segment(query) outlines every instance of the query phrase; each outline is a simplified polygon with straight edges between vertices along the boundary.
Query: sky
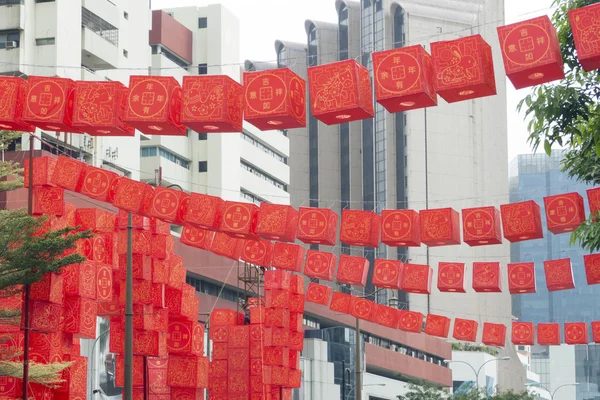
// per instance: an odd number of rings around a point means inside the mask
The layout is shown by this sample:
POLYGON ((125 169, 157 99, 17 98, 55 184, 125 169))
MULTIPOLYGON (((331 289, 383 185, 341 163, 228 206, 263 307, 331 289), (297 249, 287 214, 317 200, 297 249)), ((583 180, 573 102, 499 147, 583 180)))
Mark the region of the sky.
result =
MULTIPOLYGON (((200 6, 217 3, 222 4, 234 13, 240 21, 241 39, 240 65, 247 59, 258 61, 275 61, 274 43, 276 39, 306 43, 306 36, 304 22, 309 19, 335 23, 337 19, 334 0, 151 0, 153 9, 195 5, 200 6)), ((526 89, 516 91, 508 81, 507 107, 508 111, 508 147, 509 161, 519 154, 532 153, 527 139, 526 124, 516 110, 517 103, 530 92, 526 89)), ((512 23, 551 13, 552 0, 504 0, 506 25, 512 23)), ((496 74, 504 73, 503 66, 496 64, 496 74)))

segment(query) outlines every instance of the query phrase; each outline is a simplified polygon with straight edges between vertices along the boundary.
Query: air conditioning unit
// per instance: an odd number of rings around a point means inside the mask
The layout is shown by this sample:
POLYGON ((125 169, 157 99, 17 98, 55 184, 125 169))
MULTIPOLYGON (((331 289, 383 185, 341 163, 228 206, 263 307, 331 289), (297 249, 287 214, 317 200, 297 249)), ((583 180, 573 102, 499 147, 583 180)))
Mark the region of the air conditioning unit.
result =
POLYGON ((9 41, 5 42, 5 48, 7 49, 11 49, 18 48, 18 42, 16 41, 9 41))

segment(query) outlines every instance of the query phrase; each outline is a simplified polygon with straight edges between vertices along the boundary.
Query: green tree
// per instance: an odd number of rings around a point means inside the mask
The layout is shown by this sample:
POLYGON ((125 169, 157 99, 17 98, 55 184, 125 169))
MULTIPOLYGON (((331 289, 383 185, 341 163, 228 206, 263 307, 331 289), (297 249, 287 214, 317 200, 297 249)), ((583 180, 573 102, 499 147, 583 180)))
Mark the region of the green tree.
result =
MULTIPOLYGON (((533 88, 532 92, 519 103, 518 110, 524 110, 528 120, 529 141, 535 151, 541 145, 549 156, 553 146, 558 145, 567 149, 562 168, 570 177, 589 184, 600 184, 600 75, 598 71, 584 72, 577 58, 573 35, 567 11, 596 3, 598 0, 555 0, 553 4, 556 8, 552 20, 557 29, 563 58, 566 69, 566 77, 558 83, 542 85, 533 88)), ((600 250, 600 222, 594 222, 595 216, 590 216, 589 220, 573 233, 572 241, 579 244, 591 253, 600 250)))
POLYGON ((473 388, 467 391, 450 395, 443 391, 441 387, 433 385, 427 382, 424 381, 410 384, 408 394, 397 396, 399 400, 483 400, 487 399, 492 400, 534 400, 534 397, 525 392, 519 393, 509 392, 494 394, 490 394, 486 395, 485 391, 477 388, 473 388))

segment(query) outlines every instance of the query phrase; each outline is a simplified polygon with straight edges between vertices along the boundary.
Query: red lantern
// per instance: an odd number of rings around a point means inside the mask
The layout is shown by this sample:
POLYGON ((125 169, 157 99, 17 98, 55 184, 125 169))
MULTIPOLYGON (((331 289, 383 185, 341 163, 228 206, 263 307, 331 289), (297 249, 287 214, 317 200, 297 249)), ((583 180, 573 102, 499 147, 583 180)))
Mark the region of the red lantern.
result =
POLYGON ((334 254, 315 250, 310 250, 307 252, 304 270, 304 275, 310 278, 327 280, 328 281, 333 281, 337 262, 337 258, 334 254))
POLYGON ((431 314, 428 314, 426 320, 425 328, 424 332, 429 335, 443 338, 447 338, 449 333, 451 321, 450 318, 443 316, 431 314))
POLYGON ((504 237, 511 242, 518 242, 528 240, 539 239, 543 238, 542 224, 539 205, 534 201, 528 201, 524 202, 510 204, 501 205, 501 211, 504 237))
POLYGON ((332 288, 327 286, 318 284, 313 282, 310 282, 308 288, 306 295, 306 301, 326 306, 329 305, 331 297, 332 292, 332 288))
POLYGON ((214 309, 210 316, 210 327, 223 326, 227 326, 236 325, 237 322, 240 316, 236 311, 229 309, 214 309))
MULTIPOLYGON (((189 388, 171 387, 170 391, 171 395, 168 399, 154 399, 157 400, 167 400, 171 399, 192 400, 204 400, 204 390, 202 389, 189 388)), ((211 395, 212 398, 216 398, 212 394, 211 395)))
POLYGON ((386 51, 372 53, 373 63, 373 73, 375 84, 376 100, 391 113, 400 112, 433 106, 437 106, 437 94, 434 89, 434 75, 431 57, 420 44, 386 51))
POLYGON ((496 95, 496 87, 491 46, 483 39, 480 34, 449 41, 442 41, 431 43, 431 50, 435 74, 434 87, 437 93, 449 103, 496 95))
POLYGON ((286 205, 280 205, 263 202, 260 206, 260 211, 256 231, 263 239, 280 241, 285 242, 294 242, 296 237, 298 226, 298 212, 293 207, 286 205))
POLYGON ((333 294, 330 306, 330 310, 336 312, 348 314, 350 309, 350 301, 352 296, 349 294, 338 292, 333 292, 333 294))
MULTIPOLYGON (((56 163, 56 159, 51 157, 37 157, 33 158, 34 166, 33 186, 55 186, 51 181, 54 171, 56 163)), ((23 181, 25 189, 29 187, 29 159, 23 160, 24 175, 23 181)), ((0 89, 3 81, 0 78, 0 89)))
POLYGON ((401 261, 394 260, 376 259, 373 274, 372 281, 373 285, 379 288, 384 288, 401 290, 401 284, 404 266, 401 261))
POLYGON ((549 292, 566 290, 575 288, 571 262, 569 258, 563 259, 548 261, 544 261, 544 267, 547 287, 549 292))
POLYGON ((265 290, 265 304, 267 308, 290 308, 290 293, 288 290, 274 289, 265 290))
MULTIPOLYGON (((289 368, 285 367, 277 366, 263 366, 263 381, 265 385, 280 386, 286 385, 288 382, 288 376, 289 368)), ((278 392, 281 391, 278 389, 274 389, 278 392)))
POLYGON ((372 321, 375 317, 376 308, 376 304, 372 301, 362 298, 352 296, 350 302, 349 313, 356 318, 361 319, 367 321, 372 321))
POLYGON ((409 311, 405 310, 398 311, 399 317, 398 329, 408 332, 419 333, 422 331, 424 316, 422 313, 409 311))
POLYGON ((317 66, 309 67, 308 75, 312 114, 315 118, 328 125, 360 120, 374 117, 373 98, 369 71, 355 60, 351 59, 317 66))
POLYGON ((103 81, 99 82, 81 81, 76 81, 74 87, 74 95, 73 126, 81 131, 93 136, 135 136, 135 128, 123 121, 127 108, 127 103, 128 89, 121 83, 117 81, 103 81))
POLYGON ((502 244, 501 222, 500 213, 496 207, 481 207, 480 208, 462 209, 463 229, 463 241, 472 247, 476 246, 502 244))
MULTIPOLYGON (((61 311, 62 307, 60 305, 52 303, 40 301, 31 301, 30 308, 29 328, 34 331, 49 333, 58 332, 60 327, 61 311)), ((24 325, 24 316, 21 314, 21 329, 24 325)))
POLYGON ((303 294, 305 293, 304 284, 304 278, 300 275, 291 275, 290 280, 290 290, 292 294, 303 294))
POLYGON ((584 263, 586 272, 586 276, 588 285, 600 284, 600 254, 592 254, 588 255, 584 255, 584 263))
POLYGON ((274 244, 266 240, 254 241, 256 240, 246 240, 243 245, 243 249, 241 255, 241 259, 246 262, 249 263, 267 268, 271 266, 273 255, 274 244))
POLYGON ((409 264, 404 264, 404 269, 402 279, 402 290, 409 293, 424 294, 431 294, 432 268, 427 265, 409 264))
POLYGON ((277 242, 276 242, 274 247, 273 254, 272 265, 274 268, 297 272, 302 272, 302 266, 304 259, 304 255, 305 249, 299 245, 277 242))
MULTIPOLYGON (((142 387, 144 384, 144 360, 142 356, 134 356, 132 366, 132 385, 135 387, 142 387)), ((120 387, 124 387, 125 375, 124 371, 125 369, 125 360, 123 355, 117 355, 115 362, 115 386, 120 387)))
POLYGON ((538 345, 545 346, 558 346, 561 344, 560 331, 560 325, 556 323, 539 323, 537 326, 537 341, 538 345))
POLYGON ((27 106, 28 82, 20 78, 4 76, 0 80, 0 104, 3 104, 2 111, 0 111, 0 129, 27 132, 35 132, 35 127, 23 120, 24 111, 27 106))
POLYGON ((64 278, 64 291, 67 296, 79 296, 94 299, 96 298, 96 285, 97 267, 95 262, 91 261, 85 261, 80 264, 72 264, 67 266, 62 269, 62 274, 64 278))
POLYGON ((235 132, 242 132, 244 105, 244 87, 226 75, 213 75, 211 76, 183 76, 183 103, 181 117, 181 123, 198 132, 210 132, 214 133, 235 132))
POLYGON ((440 262, 438 266, 438 279, 437 286, 440 292, 459 293, 466 293, 464 286, 465 276, 465 263, 456 263, 440 262))
POLYGON ((44 215, 48 215, 63 216, 65 208, 64 197, 64 189, 58 187, 42 186, 33 187, 33 210, 32 214, 35 216, 44 215))
POLYGON ((336 279, 340 283, 341 283, 363 287, 366 285, 367 276, 369 268, 369 261, 365 258, 361 257, 345 255, 341 254, 336 279))
MULTIPOLYGON (((133 284, 133 296, 132 294, 134 304, 153 304, 152 291, 152 285, 151 281, 134 281, 133 284)), ((126 298, 125 294, 125 290, 119 290, 119 304, 124 307, 126 298)), ((126 283, 121 280, 120 287, 124 288, 126 283)))
POLYGON ((216 233, 210 248, 211 252, 225 257, 235 261, 239 261, 243 247, 244 241, 240 239, 236 239, 224 233, 216 233))
POLYGON ((319 244, 331 246, 335 246, 338 220, 338 215, 333 211, 329 209, 325 209, 301 207, 299 210, 298 233, 297 238, 304 243, 309 244, 319 244))
POLYGON ((195 227, 215 231, 219 229, 223 213, 224 201, 218 197, 195 193, 191 193, 190 200, 186 214, 184 218, 184 222, 195 227))
POLYGON ((373 322, 374 322, 380 325, 395 329, 398 327, 399 319, 400 315, 397 309, 380 304, 376 304, 373 318, 373 322))
MULTIPOLYGON (((588 201, 590 209, 590 213, 595 216, 600 210, 600 188, 595 188, 593 189, 588 189, 587 192, 588 201)), ((594 221, 596 221, 596 218, 594 218, 594 221)))
MULTIPOLYGON (((132 229, 137 230, 150 231, 150 223, 149 218, 136 214, 132 214, 132 229)), ((120 210, 117 216, 116 227, 116 231, 123 231, 127 229, 128 223, 128 213, 124 211, 120 210)))
POLYGON ((158 259, 170 259, 174 252, 174 239, 172 236, 158 235, 151 235, 151 254, 153 258, 158 259))
POLYGON ((277 327, 289 329, 289 322, 290 314, 289 310, 285 309, 266 309, 265 320, 265 326, 270 327, 277 327))
POLYGON ((514 345, 534 346, 534 332, 535 332, 533 323, 529 322, 512 322, 512 336, 511 340, 514 345))
POLYGON ((90 166, 87 166, 84 172, 80 192, 85 195, 92 198, 103 201, 109 201, 109 193, 111 189, 115 184, 119 178, 117 174, 108 170, 103 169, 90 166))
POLYGON ((420 219, 421 241, 429 247, 452 245, 456 245, 460 244, 460 231, 459 214, 451 208, 446 208, 442 209, 420 210, 420 219))
POLYGON ((114 206, 119 208, 122 210, 134 213, 140 213, 145 202, 150 202, 154 194, 154 190, 150 185, 127 178, 121 177, 119 180, 119 184, 116 191, 113 203, 114 206))
POLYGON ((63 298, 64 276, 53 273, 46 273, 41 280, 30 285, 30 300, 43 301, 58 304, 63 304, 63 298))
POLYGON ((77 129, 73 127, 72 123, 73 111, 73 97, 74 83, 71 79, 65 78, 51 77, 29 76, 28 81, 29 88, 27 95, 23 117, 24 121, 46 131, 82 133, 77 129))
POLYGON ((96 335, 97 303, 92 300, 76 296, 66 296, 64 304, 64 314, 65 326, 64 331, 72 334, 76 337, 94 339, 96 335))
POLYGON ((208 388, 208 358, 199 356, 186 356, 174 355, 169 357, 167 381, 169 386, 187 388, 208 388))
POLYGON ((478 326, 478 322, 471 320, 467 320, 456 318, 454 322, 453 338, 457 340, 464 341, 475 342, 477 339, 478 326))
POLYGON ((54 363, 63 361, 63 355, 62 348, 63 336, 62 332, 54 333, 43 333, 32 331, 34 332, 30 332, 30 359, 36 363, 45 364, 54 363))
POLYGON ((498 293, 502 292, 502 276, 499 262, 473 262, 473 288, 475 292, 484 293, 498 293))
POLYGON ((196 305, 194 302, 195 298, 195 288, 187 284, 183 284, 180 290, 168 286, 165 290, 166 305, 169 310, 169 314, 175 316, 181 316, 192 320, 196 319, 195 315, 197 314, 196 305), (195 310, 196 314, 193 314, 195 310))
POLYGON ((340 231, 340 241, 349 245, 369 247, 378 247, 381 233, 381 219, 379 215, 374 212, 369 211, 351 210, 342 210, 342 221, 340 231))
MULTIPOLYGON (((133 280, 150 280, 152 277, 152 264, 161 260, 153 260, 150 256, 138 254, 132 254, 132 266, 131 268, 133 280)), ((119 276, 122 281, 126 281, 127 265, 127 255, 119 255, 119 276)))
POLYGON ((390 246, 396 246, 401 247, 405 246, 412 247, 418 247, 421 245, 419 213, 412 210, 382 210, 382 228, 381 241, 390 246))
POLYGON ((255 204, 227 201, 224 206, 223 217, 221 223, 220 230, 228 234, 233 237, 243 239, 259 240, 259 238, 255 231, 259 209, 255 204))
POLYGON ((151 202, 151 207, 148 214, 149 216, 158 218, 167 222, 176 223, 180 208, 185 200, 189 201, 189 195, 181 191, 162 187, 155 188, 151 202))
POLYGON ((288 367, 289 363, 289 349, 284 347, 265 347, 264 352, 265 352, 264 359, 264 365, 271 365, 288 367))
POLYGON ((572 323, 565 323, 564 326, 565 343, 569 345, 585 345, 589 344, 588 333, 588 325, 584 322, 576 322, 572 323))
POLYGON ((600 321, 595 321, 591 323, 592 328, 593 342, 597 344, 600 343, 600 321))
POLYGON ((167 355, 166 334, 165 332, 159 332, 143 330, 133 330, 133 351, 134 355, 139 355, 149 357, 163 357, 167 355))
POLYGON ((508 264, 508 276, 509 290, 511 294, 515 294, 536 293, 535 266, 534 262, 528 263, 518 263, 508 264))
POLYGON ((59 156, 55 165, 52 177, 52 183, 65 189, 72 191, 79 191, 83 184, 83 180, 87 167, 85 163, 76 160, 65 156, 59 156))
POLYGON ((577 56, 580 63, 585 71, 593 71, 600 68, 600 50, 597 44, 596 33, 597 23, 600 13, 600 6, 597 4, 591 4, 587 6, 569 10, 569 18, 577 52, 577 56))
POLYGON ((264 286, 267 290, 271 289, 275 289, 290 290, 291 276, 289 272, 282 270, 269 270, 264 272, 264 286))
POLYGON ((546 212, 546 217, 548 230, 555 234, 571 232, 579 227, 586 220, 583 197, 575 192, 560 195, 545 197, 544 201, 546 212))
MULTIPOLYGON (((132 250, 133 254, 151 255, 151 235, 147 232, 138 230, 134 230, 132 234, 132 250)), ((117 253, 121 255, 126 254, 127 250, 127 231, 122 230, 118 232, 117 241, 117 253)))
POLYGON ((167 331, 167 349, 170 354, 187 354, 202 355, 204 351, 204 326, 196 322, 183 319, 173 318, 174 319, 169 319, 167 331))
POLYGON ((210 231, 203 229, 188 226, 184 226, 182 232, 180 240, 183 244, 197 248, 205 250, 209 250, 213 240, 215 232, 210 231))
POLYGON ((290 299, 290 329, 292 330, 301 331, 302 321, 301 317, 297 322, 299 323, 298 327, 294 328, 293 322, 293 315, 301 316, 305 309, 305 294, 291 294, 290 299))
POLYGON ((108 302, 112 300, 113 294, 113 277, 112 270, 111 266, 102 264, 98 264, 96 270, 97 274, 96 283, 96 299, 100 302, 108 302))
POLYGON ((165 135, 186 136, 186 127, 181 124, 181 110, 182 90, 176 79, 171 76, 130 76, 128 101, 124 121, 143 133, 153 135, 165 135))
POLYGON ((502 324, 495 324, 485 322, 483 328, 482 343, 489 346, 504 347, 506 344, 506 326, 502 324))
POLYGON ((248 349, 250 341, 250 334, 249 325, 244 325, 242 326, 229 326, 228 328, 229 332, 228 337, 228 343, 229 349, 248 349))

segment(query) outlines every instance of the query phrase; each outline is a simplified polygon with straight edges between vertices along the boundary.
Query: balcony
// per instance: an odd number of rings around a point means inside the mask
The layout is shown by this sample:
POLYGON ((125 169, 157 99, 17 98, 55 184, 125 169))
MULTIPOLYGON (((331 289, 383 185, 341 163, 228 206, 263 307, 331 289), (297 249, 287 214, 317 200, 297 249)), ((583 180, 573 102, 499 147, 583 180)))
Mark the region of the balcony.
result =
POLYGON ((24 29, 24 9, 23 0, 0 0, 0 30, 20 29, 24 29))
POLYGON ((82 8, 82 65, 91 69, 109 69, 117 67, 119 58, 119 32, 117 28, 95 14, 85 8, 82 8))
POLYGON ((20 48, 15 48, 13 49, 0 49, 0 59, 3 61, 0 64, 0 74, 4 75, 20 71, 20 48))

